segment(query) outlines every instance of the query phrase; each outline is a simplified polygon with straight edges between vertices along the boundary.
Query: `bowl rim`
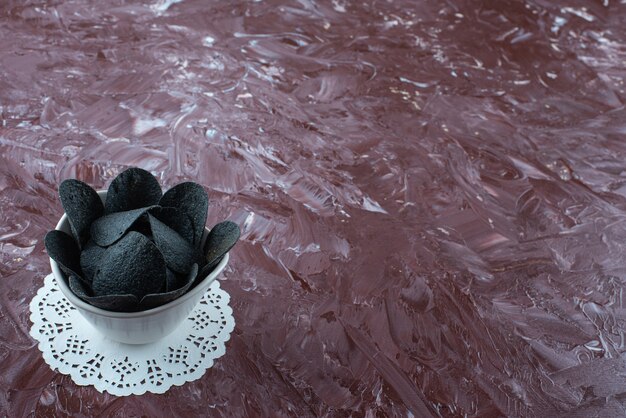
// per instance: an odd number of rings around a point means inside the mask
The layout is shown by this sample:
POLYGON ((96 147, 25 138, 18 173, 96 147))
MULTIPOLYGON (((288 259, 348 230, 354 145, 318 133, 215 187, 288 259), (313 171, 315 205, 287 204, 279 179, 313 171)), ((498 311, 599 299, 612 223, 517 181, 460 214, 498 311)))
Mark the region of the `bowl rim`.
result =
MULTIPOLYGON (((62 292, 72 304, 81 309, 100 316, 122 319, 131 319, 154 315, 170 309, 183 303, 192 298, 200 292, 204 292, 222 271, 229 261, 229 253, 226 253, 220 262, 208 276, 206 277, 191 290, 178 298, 166 304, 150 309, 138 312, 116 312, 98 308, 83 301, 73 293, 64 279, 64 276, 58 265, 53 259, 49 257, 52 272, 62 292)), ((55 230, 62 230, 62 227, 69 221, 65 212, 56 225, 55 230)), ((101 198, 106 196, 106 191, 101 190, 97 192, 101 198)), ((211 231, 205 227, 205 232, 211 231)))

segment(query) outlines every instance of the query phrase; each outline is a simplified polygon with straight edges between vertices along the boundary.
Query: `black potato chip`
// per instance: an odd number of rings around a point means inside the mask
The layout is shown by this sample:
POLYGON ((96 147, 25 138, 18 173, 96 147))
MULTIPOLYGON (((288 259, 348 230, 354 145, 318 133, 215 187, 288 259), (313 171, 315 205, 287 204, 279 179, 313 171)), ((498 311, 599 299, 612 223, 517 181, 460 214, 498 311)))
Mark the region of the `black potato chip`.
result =
POLYGON ((96 270, 106 251, 106 248, 99 246, 91 239, 84 247, 80 255, 80 265, 84 274, 83 279, 89 283, 91 283, 96 270))
POLYGON ((80 250, 76 241, 73 237, 59 230, 54 230, 47 233, 44 240, 45 246, 50 257, 55 261, 56 261, 62 271, 69 276, 74 275, 82 278, 83 274, 80 264, 80 250))
MULTIPOLYGON (((138 218, 129 229, 129 231, 133 231, 138 232, 147 237, 151 238, 152 233, 148 218, 146 215, 143 215, 138 218)), ((153 207, 156 209, 157 207, 153 207)))
POLYGON ((215 225, 210 231, 205 242, 203 249, 206 265, 217 264, 217 260, 222 258, 236 243, 240 236, 240 229, 238 225, 231 221, 225 221, 215 225))
POLYGON ((166 283, 165 292, 176 290, 183 286, 186 282, 187 277, 188 276, 176 273, 167 267, 166 272, 166 283))
POLYGON ((156 246, 162 254, 168 268, 177 273, 187 274, 192 265, 198 261, 198 254, 192 245, 172 229, 150 214, 147 214, 151 225, 153 239, 156 246))
POLYGON ((84 301, 96 307, 110 311, 121 312, 133 312, 138 310, 138 300, 136 296, 127 294, 123 295, 91 296, 91 292, 86 282, 74 276, 70 276, 69 283, 70 288, 74 294, 84 301))
POLYGON ((203 280, 215 267, 237 242, 240 236, 240 230, 237 224, 231 221, 225 221, 215 225, 211 230, 208 235, 203 248, 205 264, 198 275, 198 280, 203 280))
POLYGON ((108 189, 105 205, 105 214, 109 214, 117 212, 128 211, 158 204, 162 196, 162 190, 157 180, 152 174, 145 170, 138 168, 129 168, 121 173, 113 180, 108 189))
POLYGON ((122 212, 118 212, 101 217, 94 222, 91 227, 91 235, 92 239, 97 245, 105 247, 111 245, 123 237, 124 235, 142 215, 152 208, 152 206, 122 212))
POLYGON ((80 278, 74 275, 70 275, 68 281, 69 286, 73 293, 81 298, 86 297, 91 297, 92 295, 91 286, 87 282, 80 278))
POLYGON ((194 231, 194 245, 199 246, 204 230, 206 222, 208 207, 208 197, 206 191, 198 184, 191 182, 184 182, 173 187, 164 194, 159 203, 160 206, 177 208, 190 217, 193 223, 194 231))
POLYGON ((197 275, 198 271, 198 264, 193 264, 185 279, 185 282, 183 286, 177 289, 165 293, 151 294, 145 296, 140 302, 139 306, 140 310, 151 309, 163 305, 176 299, 187 292, 197 275))
POLYGON ((166 279, 166 267, 164 258, 154 243, 140 233, 130 231, 119 241, 107 249, 102 260, 97 269, 93 279, 92 288, 94 296, 121 295, 131 294, 140 299, 147 294, 156 293, 161 290, 166 279))
POLYGON ((151 209, 149 213, 175 231, 191 244, 194 242, 194 225, 191 217, 179 209, 172 207, 164 207, 158 206, 153 209, 151 209))
POLYGON ((72 232, 80 247, 89 240, 90 226, 94 220, 102 216, 104 212, 104 207, 100 198, 95 190, 85 183, 74 179, 69 179, 62 182, 59 187, 59 194, 61 202, 69 221, 72 232))

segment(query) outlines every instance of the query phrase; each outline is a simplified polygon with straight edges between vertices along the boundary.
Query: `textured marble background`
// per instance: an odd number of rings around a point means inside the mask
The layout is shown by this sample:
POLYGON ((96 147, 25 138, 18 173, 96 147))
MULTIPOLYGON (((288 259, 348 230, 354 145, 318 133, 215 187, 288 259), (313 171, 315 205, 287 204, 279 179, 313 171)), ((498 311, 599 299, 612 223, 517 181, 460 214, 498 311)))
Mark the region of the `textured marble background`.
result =
POLYGON ((623 297, 626 280, 626 91, 626 5, 623 0, 291 1, 117 0, 1 1, 0 10, 0 416, 337 417, 517 417, 626 417, 626 309, 623 297), (118 172, 132 165, 150 170, 168 187, 186 178, 203 184, 210 195, 209 224, 228 218, 240 224, 243 234, 223 277, 237 323, 225 356, 200 380, 159 395, 119 398, 76 385, 67 377, 49 370, 29 334, 29 302, 50 270, 42 239, 63 212, 55 193, 60 180, 74 177, 103 188, 118 172))

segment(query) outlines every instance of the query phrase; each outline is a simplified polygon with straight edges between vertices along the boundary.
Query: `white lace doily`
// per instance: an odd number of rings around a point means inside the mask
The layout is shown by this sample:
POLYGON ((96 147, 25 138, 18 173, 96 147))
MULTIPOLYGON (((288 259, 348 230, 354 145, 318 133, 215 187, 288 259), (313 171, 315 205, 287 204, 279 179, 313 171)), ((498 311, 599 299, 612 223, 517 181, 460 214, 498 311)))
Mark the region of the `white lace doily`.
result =
POLYGON ((225 344, 228 340, 235 324, 231 309, 228 304, 230 298, 227 292, 221 289, 217 280, 212 283, 209 289, 187 319, 171 334, 164 339, 151 344, 139 345, 129 345, 116 342, 106 338, 91 326, 69 302, 59 289, 52 275, 48 275, 30 305, 32 325, 30 335, 37 340, 44 359, 52 368, 70 376, 77 385, 92 385, 100 392, 106 391, 116 396, 139 395, 146 392, 163 393, 173 385, 180 385, 200 378, 219 356, 225 354, 225 344))

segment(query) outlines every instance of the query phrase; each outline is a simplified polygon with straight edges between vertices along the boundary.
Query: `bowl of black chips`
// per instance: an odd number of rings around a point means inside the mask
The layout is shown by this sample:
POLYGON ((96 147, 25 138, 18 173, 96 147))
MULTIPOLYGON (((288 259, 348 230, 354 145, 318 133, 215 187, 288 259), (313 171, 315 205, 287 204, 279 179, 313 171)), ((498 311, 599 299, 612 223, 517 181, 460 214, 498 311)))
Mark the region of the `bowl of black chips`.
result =
POLYGON ((190 313, 213 282, 228 263, 230 250, 236 243, 240 235, 239 227, 231 221, 221 222, 209 229, 205 227, 208 208, 208 196, 201 186, 192 182, 180 183, 163 193, 157 179, 148 171, 138 168, 130 168, 119 174, 111 183, 107 191, 96 191, 84 182, 73 179, 64 180, 59 187, 59 196, 65 212, 55 229, 45 236, 45 245, 50 259, 52 271, 60 289, 74 307, 99 331, 113 340, 131 344, 141 344, 156 341, 171 333, 190 313))

